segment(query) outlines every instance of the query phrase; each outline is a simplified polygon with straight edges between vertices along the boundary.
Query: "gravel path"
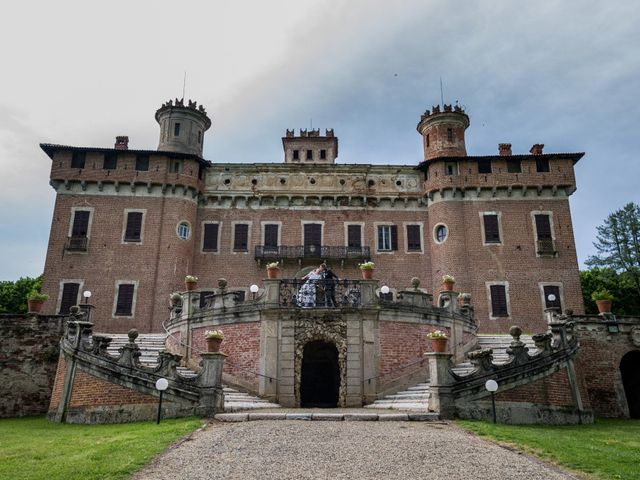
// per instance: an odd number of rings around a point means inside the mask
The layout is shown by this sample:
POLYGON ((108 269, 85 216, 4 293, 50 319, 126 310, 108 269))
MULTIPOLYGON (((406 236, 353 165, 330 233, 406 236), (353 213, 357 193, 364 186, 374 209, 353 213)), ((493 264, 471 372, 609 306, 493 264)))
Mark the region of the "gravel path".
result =
POLYGON ((529 457, 484 441, 452 425, 426 422, 344 422, 298 421, 253 421, 238 423, 213 422, 187 440, 171 448, 134 476, 133 480, 180 479, 198 480, 203 479, 352 479, 506 479, 547 480, 576 478, 529 457))

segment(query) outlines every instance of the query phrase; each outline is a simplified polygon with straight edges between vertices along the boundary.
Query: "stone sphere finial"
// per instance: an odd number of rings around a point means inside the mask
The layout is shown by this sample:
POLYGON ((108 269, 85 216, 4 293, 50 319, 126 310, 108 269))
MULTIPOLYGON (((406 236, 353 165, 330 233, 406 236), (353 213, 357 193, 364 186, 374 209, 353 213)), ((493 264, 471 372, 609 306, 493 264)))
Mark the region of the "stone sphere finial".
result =
POLYGON ((139 336, 139 331, 138 333, 137 329, 130 329, 128 333, 128 336, 129 340, 131 343, 135 343, 136 338, 139 336))
POLYGON ((515 341, 519 341, 522 333, 522 329, 518 326, 512 326, 509 330, 509 334, 513 337, 515 341))
POLYGON ((418 290, 418 288, 421 282, 419 278, 417 277, 412 277, 411 280, 411 284, 414 289, 414 290, 418 290))

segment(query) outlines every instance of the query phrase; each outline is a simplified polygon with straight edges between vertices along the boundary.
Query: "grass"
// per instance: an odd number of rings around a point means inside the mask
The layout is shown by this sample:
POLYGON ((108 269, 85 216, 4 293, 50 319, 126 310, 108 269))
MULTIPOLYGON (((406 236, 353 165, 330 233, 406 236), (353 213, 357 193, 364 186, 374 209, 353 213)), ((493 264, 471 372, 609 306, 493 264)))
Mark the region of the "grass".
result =
POLYGON ((572 470, 586 474, 587 478, 626 480, 640 480, 640 420, 621 420, 601 419, 590 425, 554 426, 532 425, 506 425, 477 421, 457 421, 459 425, 481 436, 488 437, 502 444, 513 445, 519 449, 572 470))
POLYGON ((157 426, 154 421, 112 425, 73 425, 54 423, 42 417, 28 417, 30 418, 0 419, 0 478, 16 480, 25 479, 33 480, 80 479, 86 480, 99 479, 124 479, 139 469, 178 438, 202 426, 202 420, 193 418, 164 420, 157 426))

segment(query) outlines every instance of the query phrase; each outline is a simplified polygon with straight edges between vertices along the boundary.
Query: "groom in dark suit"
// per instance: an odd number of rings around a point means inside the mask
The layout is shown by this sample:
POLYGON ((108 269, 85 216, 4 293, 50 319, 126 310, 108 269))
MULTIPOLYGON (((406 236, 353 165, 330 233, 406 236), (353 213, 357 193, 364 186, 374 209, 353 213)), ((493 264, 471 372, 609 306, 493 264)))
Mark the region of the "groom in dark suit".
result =
POLYGON ((321 266, 322 268, 323 281, 325 290, 325 305, 328 307, 337 307, 337 304, 335 296, 336 283, 339 279, 337 275, 323 263, 321 266))

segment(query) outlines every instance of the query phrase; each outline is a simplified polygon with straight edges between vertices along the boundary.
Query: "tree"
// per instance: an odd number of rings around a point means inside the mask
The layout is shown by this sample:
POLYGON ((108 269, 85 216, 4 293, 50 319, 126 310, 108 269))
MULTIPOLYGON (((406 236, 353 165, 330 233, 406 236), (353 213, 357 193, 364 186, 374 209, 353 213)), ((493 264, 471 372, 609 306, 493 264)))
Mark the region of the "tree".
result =
POLYGON ((625 273, 631 281, 639 296, 640 294, 640 206, 633 203, 629 203, 622 208, 612 213, 605 219, 604 224, 597 227, 597 240, 594 244, 598 254, 589 258, 585 262, 587 266, 610 268, 619 273, 625 273))
POLYGON ((14 282, 12 281, 0 281, 0 313, 4 313, 19 314, 27 312, 27 295, 33 290, 40 291, 42 280, 42 276, 34 278, 28 277, 23 277, 14 282))
POLYGON ((610 268, 593 268, 593 269, 580 272, 580 276, 586 314, 597 314, 598 310, 591 296, 594 291, 604 289, 608 290, 613 296, 614 312, 619 315, 638 315, 640 312, 640 297, 632 281, 627 273, 619 273, 610 268))

